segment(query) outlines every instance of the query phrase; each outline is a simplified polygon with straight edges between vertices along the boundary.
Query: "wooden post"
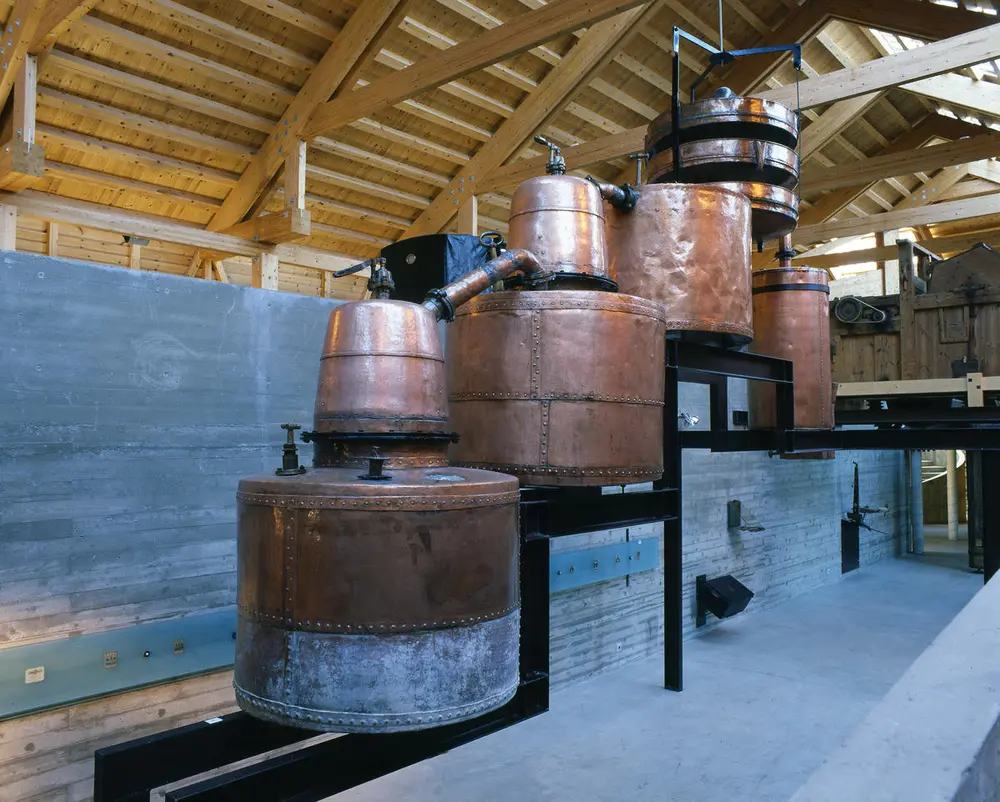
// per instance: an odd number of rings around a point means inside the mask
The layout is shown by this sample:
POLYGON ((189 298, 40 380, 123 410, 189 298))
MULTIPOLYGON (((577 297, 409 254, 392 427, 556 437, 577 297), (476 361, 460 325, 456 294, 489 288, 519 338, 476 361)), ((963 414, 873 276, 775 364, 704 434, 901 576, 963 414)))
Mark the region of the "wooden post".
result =
POLYGON ((457 216, 457 232, 460 234, 470 234, 478 236, 478 197, 473 194, 459 210, 457 216))
POLYGON ((129 261, 128 268, 137 270, 141 268, 141 254, 142 246, 134 243, 129 243, 129 261))
POLYGON ((47 255, 51 257, 58 257, 58 246, 59 226, 58 222, 49 222, 48 227, 47 255))
POLYGON ((305 210, 306 163, 307 145, 305 141, 299 140, 292 144, 285 161, 284 182, 285 205, 287 209, 294 209, 305 210))
POLYGON ((320 297, 329 298, 332 287, 332 276, 330 272, 323 269, 320 273, 320 297))
POLYGON ((253 258, 252 279, 252 287, 274 290, 278 290, 278 278, 279 266, 277 254, 271 252, 264 252, 253 258))
POLYGON ((213 270, 214 270, 213 266, 214 264, 211 259, 206 259, 202 264, 203 279, 210 281, 214 279, 213 270))
POLYGON ((0 250, 16 250, 16 235, 17 213, 16 207, 8 205, 0 205, 0 250))
MULTIPOLYGON (((897 258, 893 260, 886 260, 884 263, 884 294, 890 295, 900 292, 900 285, 899 262, 897 258)), ((885 245, 895 246, 900 233, 898 229, 893 229, 882 232, 883 241, 885 245)))
POLYGON ((25 142, 30 146, 34 144, 35 138, 36 115, 37 77, 37 55, 27 55, 20 69, 14 88, 13 115, 14 125, 13 138, 25 142))
POLYGON ((229 279, 223 261, 215 261, 213 263, 217 279, 222 282, 229 283, 229 279))

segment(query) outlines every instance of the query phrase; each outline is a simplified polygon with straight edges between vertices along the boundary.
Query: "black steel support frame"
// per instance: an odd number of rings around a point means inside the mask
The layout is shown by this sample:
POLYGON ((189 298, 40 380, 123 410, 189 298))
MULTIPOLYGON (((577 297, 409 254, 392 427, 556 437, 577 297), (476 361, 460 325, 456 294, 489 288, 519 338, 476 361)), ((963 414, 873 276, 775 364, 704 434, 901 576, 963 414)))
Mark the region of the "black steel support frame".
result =
MULTIPOLYGON (((683 686, 682 449, 703 448, 721 452, 763 450, 776 453, 840 449, 895 450, 929 448, 983 449, 987 488, 1000 483, 1000 427, 931 426, 813 431, 793 430, 793 370, 786 360, 671 341, 667 342, 663 444, 665 473, 650 491, 604 495, 599 488, 523 488, 521 502, 521 683, 515 697, 504 707, 474 720, 425 731, 390 735, 345 735, 229 771, 166 794, 166 802, 217 802, 252 799, 303 802, 321 799, 444 752, 549 710, 549 538, 663 521, 664 688, 680 692, 683 686), (773 382, 779 428, 772 431, 729 430, 728 378, 773 382), (678 431, 678 391, 681 381, 710 386, 710 428, 706 431, 678 431)), ((95 753, 95 802, 137 802, 148 798, 149 790, 310 738, 317 733, 260 722, 244 713, 234 713, 215 723, 200 723, 99 750, 95 753)), ((986 579, 1000 567, 1000 494, 982 494, 986 579)))

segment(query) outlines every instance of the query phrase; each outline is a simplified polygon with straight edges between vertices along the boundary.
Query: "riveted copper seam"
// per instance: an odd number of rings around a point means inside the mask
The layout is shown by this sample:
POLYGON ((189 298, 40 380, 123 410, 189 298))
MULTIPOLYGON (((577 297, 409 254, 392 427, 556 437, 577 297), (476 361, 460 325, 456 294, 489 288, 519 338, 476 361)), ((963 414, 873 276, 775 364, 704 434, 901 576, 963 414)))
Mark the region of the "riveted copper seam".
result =
POLYGON ((637 188, 640 197, 634 209, 625 212, 606 206, 609 260, 622 292, 656 301, 663 311, 667 330, 682 338, 732 345, 746 343, 754 336, 750 295, 751 242, 750 231, 750 201, 739 192, 711 185, 649 184, 637 188))
POLYGON ((664 360, 664 316, 658 304, 645 299, 604 292, 551 290, 495 293, 475 299, 460 312, 448 336, 448 372, 451 421, 462 437, 451 449, 452 459, 458 464, 500 469, 535 484, 576 485, 642 481, 662 475, 663 371, 648 369, 664 360))
MULTIPOLYGON (((751 351, 793 361, 795 416, 795 428, 828 429, 834 426, 829 317, 828 275, 825 270, 803 267, 778 267, 753 273, 753 300, 756 334, 751 351)), ((749 388, 750 422, 752 428, 769 429, 776 427, 773 385, 762 382, 750 382, 749 388)))

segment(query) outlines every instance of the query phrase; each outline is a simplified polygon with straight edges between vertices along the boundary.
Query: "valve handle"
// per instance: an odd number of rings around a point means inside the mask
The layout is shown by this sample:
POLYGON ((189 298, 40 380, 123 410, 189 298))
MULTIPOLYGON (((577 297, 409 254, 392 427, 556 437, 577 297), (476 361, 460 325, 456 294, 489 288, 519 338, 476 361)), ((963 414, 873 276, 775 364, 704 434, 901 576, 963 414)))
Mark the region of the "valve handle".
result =
POLYGON ((561 154, 561 148, 541 135, 536 134, 533 138, 535 142, 549 148, 549 159, 546 165, 546 174, 565 174, 566 170, 565 160, 561 154))

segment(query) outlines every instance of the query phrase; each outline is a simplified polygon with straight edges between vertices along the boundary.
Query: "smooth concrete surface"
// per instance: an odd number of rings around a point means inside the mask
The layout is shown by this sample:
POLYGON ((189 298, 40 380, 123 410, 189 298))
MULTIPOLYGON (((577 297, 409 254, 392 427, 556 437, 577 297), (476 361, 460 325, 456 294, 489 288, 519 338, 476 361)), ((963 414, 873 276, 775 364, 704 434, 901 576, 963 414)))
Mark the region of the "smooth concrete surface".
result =
POLYGON ((988 802, 1000 798, 1000 662, 1000 623, 995 612, 1000 604, 1000 578, 986 585, 932 643, 871 712, 842 748, 833 754, 796 795, 793 802, 835 802, 864 799, 868 802, 988 802))
MULTIPOLYGON (((728 621, 685 644, 686 690, 678 695, 661 689, 661 658, 647 659, 553 693, 551 712, 335 797, 340 802, 381 802, 388 799, 412 802, 571 800, 786 801, 851 732, 982 585, 981 576, 903 558, 886 560, 784 604, 728 621)), ((869 798, 862 794, 838 797, 853 802, 869 798)))

